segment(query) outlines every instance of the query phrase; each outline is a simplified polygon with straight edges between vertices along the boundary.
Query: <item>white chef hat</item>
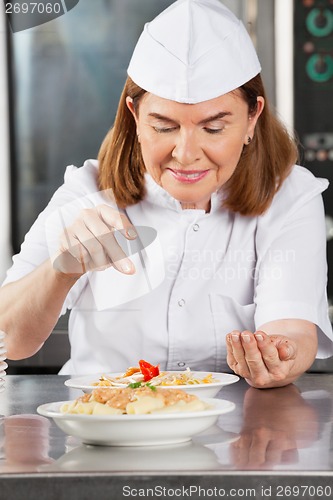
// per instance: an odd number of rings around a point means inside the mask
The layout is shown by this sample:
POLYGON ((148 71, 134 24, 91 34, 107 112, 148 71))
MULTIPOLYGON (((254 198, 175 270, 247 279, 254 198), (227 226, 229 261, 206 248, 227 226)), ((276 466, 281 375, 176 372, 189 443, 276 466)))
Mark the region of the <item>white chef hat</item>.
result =
POLYGON ((184 103, 197 103, 223 95, 241 86, 259 73, 261 68, 255 49, 248 33, 240 20, 218 0, 177 0, 152 21, 146 24, 133 53, 128 69, 128 74, 135 83, 147 91, 160 97, 184 103))

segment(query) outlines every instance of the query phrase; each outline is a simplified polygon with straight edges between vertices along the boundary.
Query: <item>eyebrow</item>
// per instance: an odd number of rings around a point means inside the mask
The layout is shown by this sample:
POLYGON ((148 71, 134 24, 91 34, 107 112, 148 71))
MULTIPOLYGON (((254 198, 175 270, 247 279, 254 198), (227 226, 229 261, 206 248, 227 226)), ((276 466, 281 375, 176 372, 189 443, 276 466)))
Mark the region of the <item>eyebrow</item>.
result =
MULTIPOLYGON (((219 112, 216 114, 208 117, 199 122, 200 125, 209 123, 210 122, 221 119, 227 116, 232 116, 232 114, 233 113, 225 111, 227 112, 219 112)), ((174 123, 174 120, 166 116, 162 115, 158 113, 153 112, 147 115, 160 120, 174 123)))
POLYGON ((204 124, 217 120, 221 119, 227 116, 232 116, 232 113, 230 112, 220 112, 216 114, 206 118, 200 122, 200 124, 204 124))

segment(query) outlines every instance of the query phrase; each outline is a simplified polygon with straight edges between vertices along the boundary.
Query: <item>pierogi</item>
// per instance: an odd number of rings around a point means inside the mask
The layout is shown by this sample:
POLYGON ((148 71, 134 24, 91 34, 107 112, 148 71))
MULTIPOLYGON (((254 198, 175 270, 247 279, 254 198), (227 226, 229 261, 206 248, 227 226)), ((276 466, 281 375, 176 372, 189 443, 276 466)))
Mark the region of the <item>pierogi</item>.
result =
POLYGON ((127 387, 125 388, 101 388, 95 389, 90 393, 84 395, 69 403, 64 403, 59 410, 64 413, 94 415, 116 415, 125 414, 132 415, 173 412, 188 412, 201 411, 209 408, 207 404, 201 400, 195 395, 189 394, 180 389, 164 389, 148 385, 136 388, 127 387))

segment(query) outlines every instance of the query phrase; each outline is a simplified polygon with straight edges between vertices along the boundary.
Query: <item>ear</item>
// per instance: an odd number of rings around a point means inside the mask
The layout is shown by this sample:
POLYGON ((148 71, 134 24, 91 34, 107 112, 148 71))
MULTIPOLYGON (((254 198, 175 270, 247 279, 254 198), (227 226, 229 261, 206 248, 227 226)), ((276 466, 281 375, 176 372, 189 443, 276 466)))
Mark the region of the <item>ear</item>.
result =
POLYGON ((265 101, 263 97, 258 95, 257 100, 257 105, 256 112, 253 114, 249 116, 248 126, 246 135, 244 140, 244 144, 248 145, 249 141, 248 138, 252 139, 254 135, 255 131, 255 127, 259 117, 261 114, 263 110, 265 105, 265 101))
POLYGON ((133 99, 131 97, 127 96, 126 99, 126 104, 128 108, 132 114, 137 124, 137 116, 134 107, 133 103, 133 99))

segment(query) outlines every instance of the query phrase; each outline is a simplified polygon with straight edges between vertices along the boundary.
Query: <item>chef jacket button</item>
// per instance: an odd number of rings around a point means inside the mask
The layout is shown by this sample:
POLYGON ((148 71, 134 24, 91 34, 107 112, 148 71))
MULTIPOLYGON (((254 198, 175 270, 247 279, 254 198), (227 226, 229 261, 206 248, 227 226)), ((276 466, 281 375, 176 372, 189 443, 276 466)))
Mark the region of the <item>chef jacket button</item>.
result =
POLYGON ((184 362, 179 362, 176 364, 180 367, 183 367, 187 364, 184 362))
POLYGON ((199 223, 198 225, 197 223, 193 225, 193 231, 197 232, 198 230, 199 232, 200 225, 199 227, 199 223))
POLYGON ((185 304, 185 300, 184 299, 180 299, 178 302, 179 307, 183 307, 185 304))

